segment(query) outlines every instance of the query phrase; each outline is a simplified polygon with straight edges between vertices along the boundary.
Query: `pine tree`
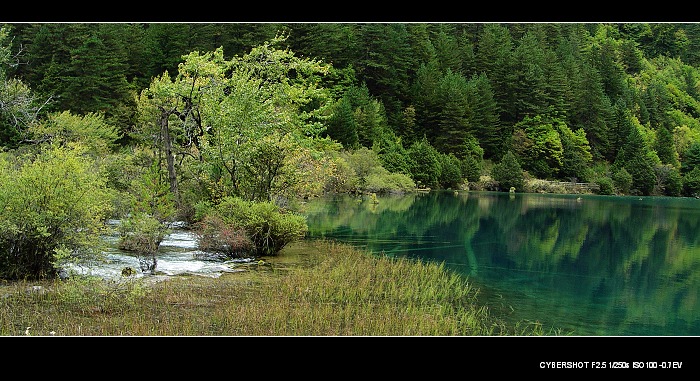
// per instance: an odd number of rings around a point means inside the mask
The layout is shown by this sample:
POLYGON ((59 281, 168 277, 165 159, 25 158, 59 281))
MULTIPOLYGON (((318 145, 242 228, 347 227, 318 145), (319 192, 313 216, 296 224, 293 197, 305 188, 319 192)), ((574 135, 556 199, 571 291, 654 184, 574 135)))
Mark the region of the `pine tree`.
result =
POLYGON ((647 144, 637 128, 633 128, 630 132, 626 143, 619 153, 614 163, 615 168, 625 168, 628 173, 632 176, 632 189, 637 193, 643 195, 650 195, 655 187, 656 181, 656 177, 654 169, 654 164, 650 157, 650 150, 647 144))
POLYGON ((469 107, 472 111, 469 115, 468 125, 470 134, 477 139, 486 159, 499 158, 503 154, 504 139, 502 126, 499 117, 498 107, 494 98, 490 82, 485 74, 481 74, 468 81, 467 96, 469 107))
POLYGON ((512 151, 507 151, 500 162, 492 167, 492 176, 494 180, 498 182, 500 189, 504 191, 510 190, 510 188, 515 188, 516 191, 522 191, 524 184, 524 176, 522 168, 515 155, 512 151))
POLYGON ((669 164, 677 168, 680 164, 678 158, 678 154, 676 151, 672 133, 666 127, 660 126, 656 133, 656 140, 655 149, 659 158, 663 164, 669 164))

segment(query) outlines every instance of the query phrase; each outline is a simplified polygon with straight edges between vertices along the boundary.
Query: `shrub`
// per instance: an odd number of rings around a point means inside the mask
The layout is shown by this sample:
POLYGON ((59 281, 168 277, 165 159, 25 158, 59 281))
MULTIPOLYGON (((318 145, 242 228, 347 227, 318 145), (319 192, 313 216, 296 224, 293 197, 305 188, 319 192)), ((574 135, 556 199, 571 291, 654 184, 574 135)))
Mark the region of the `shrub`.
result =
POLYGON ((214 208, 214 213, 221 218, 224 223, 230 226, 243 229, 254 246, 255 254, 261 256, 275 255, 288 244, 304 237, 308 229, 305 217, 291 212, 285 212, 272 202, 251 202, 235 197, 226 197, 214 208))
POLYGON ((364 190, 368 192, 379 193, 404 193, 412 191, 415 189, 415 183, 409 176, 401 173, 391 173, 382 167, 376 169, 366 177, 366 182, 364 190))
POLYGON ((481 165, 479 161, 471 155, 467 155, 461 162, 461 169, 462 175, 466 178, 468 182, 477 182, 480 180, 481 172, 481 165))
POLYGON ((440 164, 440 168, 439 183, 442 188, 457 188, 462 181, 461 163, 459 159, 454 156, 451 152, 450 154, 439 154, 438 157, 440 164))
POLYGON ((102 222, 110 211, 112 194, 107 188, 104 176, 97 171, 93 161, 82 154, 82 149, 77 148, 45 148, 34 157, 14 158, 0 154, 0 278, 11 279, 35 279, 55 277, 63 261, 70 260, 76 261, 100 258, 101 235, 103 231, 102 222))
POLYGON ((621 168, 613 173, 611 178, 615 187, 619 193, 625 194, 629 194, 633 183, 633 179, 631 174, 624 168, 621 168))
POLYGON ((156 254, 162 241, 169 232, 165 224, 149 214, 140 212, 133 215, 122 221, 118 229, 120 236, 120 240, 118 245, 121 249, 135 252, 138 256, 140 267, 143 272, 154 274, 157 266, 156 254))
POLYGON ((523 191, 524 185, 524 174, 522 168, 514 154, 509 150, 504 156, 501 161, 492 168, 492 172, 491 174, 494 180, 497 181, 501 190, 505 190, 514 187, 516 190, 523 191))
POLYGON ((221 217, 214 215, 209 215, 195 225, 195 233, 197 237, 198 247, 204 251, 218 253, 230 258, 244 257, 254 253, 254 247, 253 243, 247 235, 244 229, 228 223, 225 223, 221 217))
POLYGON ((597 179, 596 182, 599 188, 597 192, 598 194, 603 195, 612 195, 615 193, 614 190, 614 185, 612 179, 609 177, 605 176, 597 179))
POLYGON ((432 187, 439 186, 440 170, 440 154, 428 141, 425 137, 423 139, 415 142, 409 148, 408 152, 412 165, 411 172, 413 179, 419 187, 432 187))
POLYGON ((123 220, 118 228, 120 239, 118 245, 120 249, 135 252, 139 254, 143 254, 154 255, 158 250, 160 244, 167 234, 168 230, 166 226, 155 218, 145 213, 138 213, 123 220))

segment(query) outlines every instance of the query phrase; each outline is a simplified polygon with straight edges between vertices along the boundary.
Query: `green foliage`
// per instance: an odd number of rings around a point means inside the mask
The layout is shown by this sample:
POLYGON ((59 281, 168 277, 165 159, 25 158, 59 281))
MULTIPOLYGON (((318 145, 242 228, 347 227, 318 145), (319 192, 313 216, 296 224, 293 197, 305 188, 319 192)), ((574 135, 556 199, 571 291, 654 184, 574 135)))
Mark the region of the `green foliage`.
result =
POLYGON ((147 169, 131 182, 130 186, 128 191, 131 197, 132 203, 130 210, 131 213, 146 215, 162 223, 171 221, 176 212, 173 197, 167 182, 164 180, 159 168, 158 162, 154 161, 147 169))
POLYGON ((132 215, 122 220, 118 228, 120 239, 118 245, 121 249, 135 252, 142 255, 155 255, 157 252, 162 241, 169 232, 167 225, 147 213, 137 212, 132 215))
POLYGON ((0 154, 0 278, 11 279, 33 279, 54 277, 64 260, 89 260, 99 258, 101 245, 100 234, 104 231, 102 222, 110 211, 112 194, 106 187, 104 178, 96 169, 92 161, 78 148, 54 147, 45 147, 34 157, 12 157, 7 154, 0 154))
POLYGON ((415 142, 410 146, 408 151, 412 161, 413 167, 411 171, 413 179, 419 187, 435 187, 439 186, 440 172, 440 154, 428 141, 425 137, 423 139, 415 142))
POLYGON ((683 176, 683 195, 690 197, 700 197, 700 167, 697 167, 692 170, 683 176))
POLYGON ((344 154, 336 156, 332 160, 332 164, 333 168, 331 174, 324 180, 324 191, 334 193, 343 193, 355 191, 360 189, 360 181, 355 171, 347 160, 347 156, 344 154))
POLYGON ((514 153, 518 155, 522 162, 522 167, 533 175, 539 178, 552 178, 557 175, 562 166, 563 148, 559 134, 551 122, 547 121, 539 115, 531 118, 526 116, 522 121, 516 124, 513 139, 513 147, 514 153))
POLYGON ((10 33, 10 29, 6 26, 0 26, 0 147, 16 148, 28 135, 27 129, 37 120, 39 113, 44 106, 28 85, 19 79, 8 77, 8 71, 19 64, 17 57, 13 57, 10 33))
POLYGON ((470 155, 467 155, 461 162, 461 169, 462 175, 467 181, 472 182, 478 182, 480 178, 481 174, 482 166, 483 162, 477 161, 477 159, 470 155))
POLYGON ((657 165, 655 168, 657 182, 655 193, 668 196, 680 196, 682 191, 682 178, 678 169, 672 165, 668 164, 663 165, 657 165))
POLYGON ((334 108, 333 115, 328 119, 326 133, 333 139, 341 143, 346 149, 354 149, 359 147, 359 140, 357 123, 354 117, 352 105, 347 97, 342 97, 336 104, 334 108))
POLYGON ((402 173, 410 176, 411 174, 412 163, 408 151, 404 146, 401 139, 391 134, 387 134, 380 144, 374 145, 379 148, 379 157, 383 167, 393 173, 402 173))
POLYGON ((656 136, 656 140, 654 148, 662 164, 669 164, 675 167, 679 167, 679 157, 674 142, 672 133, 666 127, 660 127, 657 131, 656 136))
POLYGON ((413 191, 415 188, 415 183, 409 176, 401 173, 392 173, 382 167, 378 167, 373 170, 366 178, 364 190, 368 192, 379 193, 405 193, 413 191))
POLYGON ((630 191, 644 195, 651 194, 656 183, 656 178, 654 170, 654 165, 651 152, 641 133, 638 128, 633 128, 630 132, 627 141, 618 154, 614 164, 618 168, 623 167, 632 177, 632 183, 630 191))
POLYGON ((618 169, 612 174, 611 178, 615 187, 619 193, 624 194, 629 194, 633 183, 633 178, 631 174, 623 167, 618 169))
MULTIPOLYGON (((6 24, 0 33, 0 146, 11 149, 45 140, 72 142, 78 137, 93 153, 120 144, 137 144, 159 152, 176 206, 188 215, 197 201, 234 195, 248 199, 270 200, 315 192, 306 179, 322 177, 330 153, 310 150, 310 140, 326 134, 350 149, 375 147, 388 171, 411 175, 416 182, 438 186, 440 180, 396 145, 386 142, 400 136, 407 148, 425 136, 440 154, 453 154, 462 161, 474 141, 483 152, 478 156, 496 161, 509 149, 514 150, 524 169, 535 177, 590 181, 593 162, 613 163, 627 142, 630 129, 640 130, 652 161, 621 159, 635 180, 634 193, 653 193, 661 179, 652 180, 649 165, 670 164, 687 173, 693 168, 693 156, 685 152, 700 136, 700 93, 696 85, 700 76, 693 47, 699 45, 697 29, 691 24, 532 25, 528 24, 285 24, 37 24, 6 24), (53 112, 46 121, 39 120, 45 110, 53 112), (306 157, 314 157, 313 165, 301 165, 306 157), (526 122, 541 115, 553 118, 526 122), (36 94, 52 97, 42 101, 36 94)), ((116 177, 110 175, 110 184, 125 187, 116 177)))
POLYGON ((598 178, 595 182, 598 186, 599 188, 597 192, 598 194, 603 195, 614 195, 615 193, 615 189, 613 181, 610 177, 606 176, 605 176, 598 178))
POLYGON ((234 197, 226 197, 219 204, 215 206, 212 213, 217 216, 229 227, 243 229, 254 246, 255 254, 259 256, 268 256, 275 255, 288 244, 304 237, 308 229, 305 217, 291 212, 282 210, 272 202, 253 202, 234 197))
POLYGON ((450 153, 450 154, 439 154, 440 162, 440 174, 439 183, 442 188, 458 188, 462 181, 461 162, 455 155, 450 153))
POLYGON ((518 191, 522 191, 524 186, 524 175, 523 170, 515 155, 512 151, 508 151, 503 157, 500 162, 494 165, 491 171, 491 175, 496 182, 497 180, 499 188, 503 191, 508 190, 513 186, 518 191))
POLYGON ((681 173, 685 174, 692 171, 694 169, 700 167, 700 142, 695 142, 690 145, 684 153, 681 168, 681 173))
MULTIPOLYGON (((336 161, 336 167, 335 176, 331 179, 334 183, 333 188, 342 192, 353 191, 361 191, 381 193, 404 193, 415 189, 415 184, 409 175, 403 173, 390 171, 382 165, 382 158, 375 150, 364 147, 360 148, 351 152, 345 150, 336 161)), ((400 150, 394 151, 397 156, 395 157, 401 164, 401 159, 406 160, 400 156, 400 150)))
MULTIPOLYGON (((317 136, 323 128, 320 122, 325 108, 329 103, 325 92, 317 87, 318 77, 327 72, 327 67, 315 61, 296 57, 292 51, 273 48, 284 39, 280 37, 252 49, 250 53, 229 61, 225 60, 221 49, 205 54, 194 52, 185 57, 185 63, 181 65, 175 83, 178 87, 199 89, 200 95, 191 99, 199 101, 198 113, 186 115, 198 115, 193 132, 200 132, 189 140, 199 142, 199 147, 189 147, 195 155, 201 154, 200 166, 202 175, 209 175, 207 187, 215 190, 215 197, 237 196, 252 200, 270 200, 279 193, 283 194, 298 181, 299 169, 291 164, 302 147, 311 145, 309 140, 317 136), (205 125, 209 132, 204 134, 205 125)), ((154 102, 161 98, 158 91, 151 91, 154 102)), ((176 92, 164 92, 163 100, 173 96, 176 92)))
POLYGON ((343 156, 357 177, 360 189, 364 189, 367 183, 367 178, 377 167, 381 167, 381 162, 377 153, 373 150, 366 147, 362 147, 352 152, 345 152, 343 156))
POLYGON ((563 148, 562 163, 562 167, 559 173, 559 178, 570 179, 575 179, 585 182, 589 180, 592 176, 590 166, 592 162, 592 155, 590 151, 590 146, 583 129, 579 129, 575 132, 563 123, 557 125, 563 148))
POLYGON ((77 115, 69 111, 51 113, 44 122, 35 125, 29 129, 35 140, 40 141, 47 141, 59 144, 71 144, 80 142, 88 148, 89 152, 99 157, 110 153, 115 146, 117 141, 121 136, 115 127, 106 122, 102 114, 94 113, 88 113, 82 116, 77 115))

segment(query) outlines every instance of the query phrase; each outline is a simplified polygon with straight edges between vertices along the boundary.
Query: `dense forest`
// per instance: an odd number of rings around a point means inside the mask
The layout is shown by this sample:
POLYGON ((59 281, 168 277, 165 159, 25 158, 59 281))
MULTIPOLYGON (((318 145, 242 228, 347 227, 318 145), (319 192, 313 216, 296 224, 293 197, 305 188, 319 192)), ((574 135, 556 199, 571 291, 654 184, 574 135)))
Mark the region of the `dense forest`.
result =
MULTIPOLYGON (((203 224, 202 235, 212 247, 227 247, 231 256, 250 247, 262 253, 273 252, 305 229, 286 209, 295 199, 331 192, 404 192, 419 188, 439 188, 534 191, 532 180, 593 183, 600 194, 700 196, 700 24, 686 23, 21 23, 4 25, 0 32, 0 213, 0 247, 4 261, 20 252, 53 252, 59 258, 75 256, 76 247, 90 249, 91 232, 105 216, 125 217, 123 246, 150 252, 143 242, 159 242, 162 222, 177 218, 203 224), (278 222, 278 232, 268 224, 265 237, 260 237, 259 218, 278 222), (232 228, 245 215, 250 225, 232 228), (28 228, 37 237, 26 240, 28 228), (151 234, 145 240, 133 232, 151 234)), ((22 272, 0 262, 0 276, 17 276, 22 272)), ((32 270, 36 274, 54 270, 46 264, 32 270)))

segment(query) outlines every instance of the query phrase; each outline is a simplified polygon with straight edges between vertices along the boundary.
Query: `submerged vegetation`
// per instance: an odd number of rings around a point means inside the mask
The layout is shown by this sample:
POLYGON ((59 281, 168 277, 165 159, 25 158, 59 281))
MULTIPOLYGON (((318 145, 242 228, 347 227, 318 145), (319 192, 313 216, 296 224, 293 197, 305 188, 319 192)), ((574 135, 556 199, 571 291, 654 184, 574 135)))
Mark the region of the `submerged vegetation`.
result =
POLYGON ((45 281, 41 283, 17 282, 0 286, 0 335, 75 336, 391 336, 558 335, 560 331, 525 322, 510 327, 478 304, 478 292, 462 277, 447 271, 439 264, 372 256, 345 245, 322 241, 304 243, 305 263, 292 266, 255 262, 246 271, 223 275, 219 278, 197 277, 176 277, 153 284, 143 283, 144 279, 123 278, 109 282, 93 278, 78 278, 65 281, 45 281))

